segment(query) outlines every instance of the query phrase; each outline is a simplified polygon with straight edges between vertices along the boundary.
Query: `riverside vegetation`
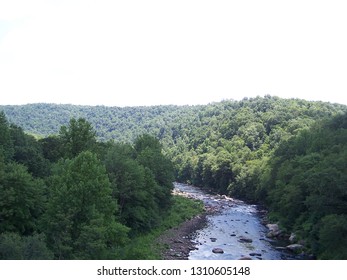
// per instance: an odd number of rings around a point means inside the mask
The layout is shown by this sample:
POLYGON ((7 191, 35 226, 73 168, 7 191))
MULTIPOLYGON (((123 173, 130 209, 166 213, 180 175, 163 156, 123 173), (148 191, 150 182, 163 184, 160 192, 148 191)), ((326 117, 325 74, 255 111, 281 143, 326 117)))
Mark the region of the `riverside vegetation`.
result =
POLYGON ((202 206, 196 202, 172 196, 172 180, 185 182, 265 206, 269 211, 269 219, 279 224, 285 234, 294 233, 308 252, 322 259, 347 259, 347 107, 343 105, 267 96, 237 101, 228 100, 207 105, 193 106, 118 107, 35 104, 20 106, 0 106, 0 175, 0 258, 7 259, 154 259, 160 256, 153 248, 155 238, 163 231, 202 211, 202 206))

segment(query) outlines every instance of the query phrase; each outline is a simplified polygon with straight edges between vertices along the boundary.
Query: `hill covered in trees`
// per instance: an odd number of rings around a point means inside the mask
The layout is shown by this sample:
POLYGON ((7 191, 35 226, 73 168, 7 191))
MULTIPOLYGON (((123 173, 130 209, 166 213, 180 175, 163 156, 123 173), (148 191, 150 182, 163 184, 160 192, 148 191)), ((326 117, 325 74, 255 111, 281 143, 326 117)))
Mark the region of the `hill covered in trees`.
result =
POLYGON ((112 139, 118 142, 130 142, 136 139, 137 136, 147 133, 154 135, 160 135, 162 129, 174 127, 175 124, 182 122, 183 119, 188 120, 200 110, 200 106, 164 106, 142 107, 127 107, 123 108, 117 107, 93 106, 61 105, 53 104, 31 104, 20 106, 0 106, 0 111, 4 111, 10 123, 14 123, 23 128, 26 132, 34 135, 43 136, 53 135, 58 133, 61 125, 67 125, 71 118, 83 118, 92 124, 96 131, 98 140, 105 141, 112 139))
MULTIPOLYGON (((303 239, 311 252, 321 258, 347 258, 347 209, 346 146, 347 135, 346 118, 347 106, 327 103, 265 96, 237 101, 225 101, 202 106, 164 106, 119 108, 115 107, 36 104, 21 106, 0 106, 9 121, 21 127, 27 132, 40 137, 39 141, 26 134, 26 141, 20 140, 23 133, 17 126, 11 126, 2 138, 11 140, 1 140, 6 166, 14 160, 27 166, 30 176, 50 178, 47 183, 64 186, 69 179, 55 181, 54 176, 63 177, 73 169, 74 163, 81 156, 97 161, 93 153, 102 159, 102 165, 111 181, 121 182, 126 169, 132 178, 143 178, 142 188, 133 184, 118 184, 113 196, 117 197, 118 209, 122 215, 118 222, 135 232, 151 228, 156 224, 156 211, 131 211, 142 208, 123 209, 127 203, 126 197, 130 191, 157 209, 164 206, 158 202, 169 196, 169 187, 163 192, 152 186, 149 192, 143 192, 147 185, 158 186, 168 186, 171 179, 190 183, 255 203, 260 203, 269 208, 271 218, 282 226, 288 233, 293 232, 303 239), (77 124, 77 128, 90 126, 95 128, 93 142, 83 141, 70 132, 77 124), (157 156, 146 150, 142 155, 139 141, 145 141, 157 156), (169 163, 173 164, 174 177, 168 176, 169 163), (55 163, 53 170, 47 170, 47 161, 55 163), (141 138, 144 133, 152 140, 141 138), (66 158, 65 167, 61 162, 61 158, 66 158), (89 148, 75 149, 86 144, 89 148), (41 149, 42 153, 34 153, 36 149, 41 149), (163 155, 158 152, 161 144, 163 155), (92 154, 80 153, 86 150, 92 154), (159 166, 166 167, 162 171, 159 166)), ((129 201, 138 201, 131 197, 129 201)))
POLYGON ((162 154, 162 147, 157 139, 148 135, 141 135, 131 144, 98 142, 91 124, 82 118, 70 120, 67 126, 61 126, 59 134, 38 140, 24 132, 20 127, 9 123, 1 111, 0 121, 0 259, 104 259, 153 258, 157 252, 144 248, 151 244, 137 241, 144 235, 147 239, 150 233, 167 228, 203 210, 201 205, 182 198, 172 198, 173 167, 169 159, 162 154), (178 213, 172 211, 180 204, 186 211, 178 213))

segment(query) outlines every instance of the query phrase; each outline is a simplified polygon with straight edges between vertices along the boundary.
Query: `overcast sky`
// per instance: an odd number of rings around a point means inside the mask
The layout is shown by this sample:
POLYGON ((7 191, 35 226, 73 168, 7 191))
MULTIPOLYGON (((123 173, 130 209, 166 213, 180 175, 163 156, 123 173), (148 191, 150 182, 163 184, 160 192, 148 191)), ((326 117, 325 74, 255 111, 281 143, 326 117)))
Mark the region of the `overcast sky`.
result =
POLYGON ((125 106, 168 104, 203 104, 224 99, 239 99, 246 97, 270 95, 327 101, 347 104, 347 1, 325 1, 282 1, 182 0, 96 1, 58 0, 0 0, 0 104, 21 104, 42 102, 90 105, 125 106))

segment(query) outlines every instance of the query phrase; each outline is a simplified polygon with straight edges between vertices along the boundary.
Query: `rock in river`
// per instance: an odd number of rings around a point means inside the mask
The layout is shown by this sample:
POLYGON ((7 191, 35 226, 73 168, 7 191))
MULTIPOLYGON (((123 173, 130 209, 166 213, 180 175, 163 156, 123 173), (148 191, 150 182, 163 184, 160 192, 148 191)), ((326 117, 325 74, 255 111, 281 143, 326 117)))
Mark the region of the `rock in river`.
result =
POLYGON ((224 250, 220 248, 215 248, 211 251, 216 254, 223 254, 224 252, 224 250))
POLYGON ((282 232, 279 228, 278 224, 267 224, 266 226, 269 230, 269 232, 265 235, 269 238, 275 238, 280 236, 282 232))
POLYGON ((259 257, 263 255, 259 253, 251 253, 248 255, 253 256, 259 257))
POLYGON ((250 238, 242 237, 240 237, 238 241, 242 243, 251 243, 254 241, 250 238))
POLYGON ((240 258, 238 259, 240 260, 252 260, 252 258, 244 256, 240 258))
POLYGON ((303 250, 304 246, 300 244, 293 244, 286 246, 287 250, 288 248, 289 250, 294 252, 297 253, 301 252, 303 250))

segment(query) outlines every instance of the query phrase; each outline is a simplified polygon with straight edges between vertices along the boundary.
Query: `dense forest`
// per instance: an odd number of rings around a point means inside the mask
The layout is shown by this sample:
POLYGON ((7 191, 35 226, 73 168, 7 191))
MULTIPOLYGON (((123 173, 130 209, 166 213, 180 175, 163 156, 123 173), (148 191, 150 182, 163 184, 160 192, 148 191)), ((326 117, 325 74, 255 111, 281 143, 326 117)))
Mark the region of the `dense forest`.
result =
POLYGON ((159 229, 163 230, 170 227, 173 220, 180 222, 202 210, 202 205, 179 197, 173 198, 171 194, 173 183, 173 166, 169 159, 162 154, 162 146, 156 138, 145 134, 138 137, 132 144, 100 142, 96 140, 96 133, 90 123, 82 118, 70 120, 67 126, 61 126, 59 133, 39 140, 24 132, 19 126, 8 123, 5 115, 1 111, 0 119, 0 259, 112 259, 155 258, 155 252, 145 251, 144 244, 139 241, 149 233, 159 229), (180 214, 175 213, 180 205, 188 210, 180 214))
POLYGON ((22 244, 25 249, 30 242, 40 246, 42 252, 54 258, 105 258, 120 257, 120 250, 127 240, 159 226, 162 220, 159 213, 167 212, 173 200, 170 194, 173 180, 190 183, 223 194, 227 194, 250 202, 264 205, 270 212, 269 218, 280 225, 288 233, 295 232, 311 253, 322 259, 347 259, 347 107, 343 105, 266 96, 236 101, 229 100, 202 106, 187 106, 119 107, 36 104, 21 106, 0 106, 3 112, 0 125, 1 168, 0 185, 1 198, 0 255, 11 243, 22 244))

